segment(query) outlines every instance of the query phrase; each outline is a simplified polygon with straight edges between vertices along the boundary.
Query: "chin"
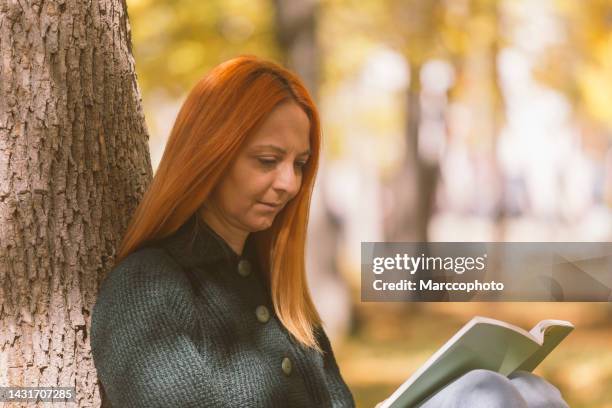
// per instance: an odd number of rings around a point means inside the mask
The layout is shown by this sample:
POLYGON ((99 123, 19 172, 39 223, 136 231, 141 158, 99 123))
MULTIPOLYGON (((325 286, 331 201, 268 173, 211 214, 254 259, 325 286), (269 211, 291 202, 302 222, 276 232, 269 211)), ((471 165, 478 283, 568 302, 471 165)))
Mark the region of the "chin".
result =
POLYGON ((251 232, 257 232, 265 230, 271 227, 273 223, 274 219, 274 217, 266 218, 268 217, 261 219, 249 224, 251 225, 251 229, 250 227, 251 232))

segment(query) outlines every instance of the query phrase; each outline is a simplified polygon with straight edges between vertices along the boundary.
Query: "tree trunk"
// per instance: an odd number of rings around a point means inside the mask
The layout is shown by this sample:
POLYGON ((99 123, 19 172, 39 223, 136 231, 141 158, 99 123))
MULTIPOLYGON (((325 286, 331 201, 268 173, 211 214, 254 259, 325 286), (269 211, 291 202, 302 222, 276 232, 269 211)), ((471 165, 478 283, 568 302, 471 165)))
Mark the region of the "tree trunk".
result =
POLYGON ((125 2, 115 0, 83 2, 74 0, 18 2, 14 0, 0 0, 0 386, 76 386, 78 407, 100 406, 100 396, 89 343, 90 316, 100 281, 113 264, 116 249, 129 220, 152 176, 146 130, 131 50, 130 29, 125 2))
POLYGON ((413 72, 407 92, 406 115, 406 147, 405 158, 402 166, 390 182, 390 189, 393 195, 393 204, 385 222, 385 232, 386 240, 400 242, 406 241, 415 242, 428 242, 428 236, 427 230, 433 209, 433 202, 438 176, 438 163, 430 163, 419 155, 419 148, 418 144, 421 119, 421 105, 420 98, 421 88, 419 80, 420 65, 413 65, 413 72))
POLYGON ((281 50, 285 64, 296 72, 305 83, 312 96, 316 101, 319 76, 319 55, 316 37, 317 0, 274 0, 276 29, 276 38, 281 50))
POLYGON ((493 160, 493 173, 498 187, 496 199, 494 219, 495 225, 493 242, 504 242, 506 239, 506 224, 507 220, 506 201, 508 194, 506 190, 506 182, 505 177, 499 157, 499 142, 501 129, 505 121, 505 117, 506 107, 501 88, 501 79, 499 73, 498 65, 499 51, 502 46, 501 41, 502 34, 499 30, 502 18, 500 14, 502 10, 498 3, 490 4, 495 20, 496 33, 491 42, 489 52, 489 69, 492 87, 491 94, 493 110, 493 144, 491 153, 493 160))

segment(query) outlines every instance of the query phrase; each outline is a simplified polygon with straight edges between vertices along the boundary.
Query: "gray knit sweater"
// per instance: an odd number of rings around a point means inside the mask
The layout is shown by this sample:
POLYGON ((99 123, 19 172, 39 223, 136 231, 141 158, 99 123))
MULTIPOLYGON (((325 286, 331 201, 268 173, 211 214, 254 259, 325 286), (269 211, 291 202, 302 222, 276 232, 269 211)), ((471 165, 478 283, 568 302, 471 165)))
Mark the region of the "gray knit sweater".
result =
POLYGON ((339 371, 328 338, 322 328, 317 329, 317 336, 325 355, 299 345, 277 319, 263 275, 256 265, 252 245, 247 242, 243 256, 238 256, 209 226, 199 227, 193 217, 171 236, 132 253, 113 269, 102 284, 92 317, 91 345, 95 366, 106 395, 113 407, 241 407, 354 407, 353 398, 339 371))

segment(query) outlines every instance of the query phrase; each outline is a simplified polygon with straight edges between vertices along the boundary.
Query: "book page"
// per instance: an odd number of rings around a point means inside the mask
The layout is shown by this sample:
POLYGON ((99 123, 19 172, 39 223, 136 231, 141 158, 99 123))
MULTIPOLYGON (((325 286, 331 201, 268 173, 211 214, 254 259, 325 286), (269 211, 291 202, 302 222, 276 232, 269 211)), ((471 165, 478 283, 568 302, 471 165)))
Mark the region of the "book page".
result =
MULTIPOLYGON (((542 345, 524 362, 515 370, 529 371, 530 372, 538 366, 541 362, 575 327, 570 323, 565 321, 544 321, 537 325, 532 331, 538 330, 540 332, 538 335, 541 339, 542 345)), ((537 333, 533 333, 534 337, 537 333)))

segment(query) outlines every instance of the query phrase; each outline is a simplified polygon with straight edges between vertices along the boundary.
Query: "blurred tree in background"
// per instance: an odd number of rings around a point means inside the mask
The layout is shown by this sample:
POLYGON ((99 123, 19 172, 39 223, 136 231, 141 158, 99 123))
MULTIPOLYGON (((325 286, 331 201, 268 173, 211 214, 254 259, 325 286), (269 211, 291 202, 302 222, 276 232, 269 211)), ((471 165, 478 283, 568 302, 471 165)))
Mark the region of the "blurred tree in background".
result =
POLYGON ((163 90, 171 97, 179 98, 202 76, 210 69, 221 62, 241 54, 252 54, 278 60, 280 56, 280 51, 275 40, 273 5, 265 0, 244 1, 230 0, 226 1, 168 0, 133 0, 127 2, 129 15, 133 26, 134 51, 137 58, 137 68, 139 83, 148 92, 163 90))
POLYGON ((541 64, 537 69, 538 79, 550 86, 560 90, 572 101, 578 115, 607 128, 612 128, 612 116, 609 111, 612 104, 612 45, 612 2, 605 0, 595 0, 587 2, 564 0, 555 0, 555 10, 561 22, 564 35, 549 46, 545 53, 541 56, 541 64))
POLYGON ((561 92, 572 102, 573 118, 580 130, 585 151, 596 161, 603 162, 607 169, 608 176, 604 181, 602 194, 608 205, 612 207, 612 180, 609 176, 612 172, 612 155, 609 148, 612 138, 612 115, 610 109, 612 102, 612 2, 605 0, 597 0, 586 2, 563 0, 554 0, 555 10, 559 18, 563 35, 547 47, 546 51, 539 56, 539 63, 535 70, 536 77, 543 83, 561 92))

